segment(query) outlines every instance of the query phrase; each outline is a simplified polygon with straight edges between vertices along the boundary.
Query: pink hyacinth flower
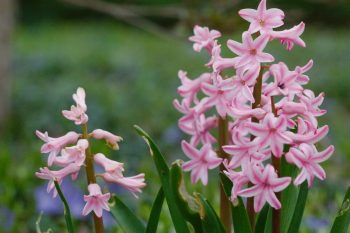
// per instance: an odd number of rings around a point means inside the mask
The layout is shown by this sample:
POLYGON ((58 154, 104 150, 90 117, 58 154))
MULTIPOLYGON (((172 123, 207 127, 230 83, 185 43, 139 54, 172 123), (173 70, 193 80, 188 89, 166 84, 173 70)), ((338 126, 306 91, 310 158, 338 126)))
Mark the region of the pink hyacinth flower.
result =
POLYGON ((178 72, 178 76, 181 81, 182 85, 177 88, 179 95, 192 101, 198 102, 197 95, 197 94, 201 89, 202 83, 209 83, 211 79, 211 74, 209 73, 204 73, 197 78, 193 80, 192 80, 187 77, 187 73, 181 70, 178 72))
POLYGON ((259 167, 255 165, 249 167, 248 172, 248 176, 253 185, 252 187, 242 190, 237 194, 243 197, 254 197, 254 208, 255 212, 259 212, 262 208, 267 201, 273 208, 277 209, 281 209, 281 203, 277 198, 275 194, 276 192, 280 192, 286 188, 291 182, 291 178, 289 177, 278 178, 278 177, 273 167, 269 163, 263 170, 259 167))
POLYGON ((270 146, 271 151, 276 157, 280 158, 283 152, 283 145, 292 143, 294 141, 287 136, 286 132, 287 128, 287 124, 286 119, 282 116, 278 117, 274 117, 273 113, 268 113, 261 124, 251 122, 247 122, 246 125, 247 129, 255 136, 259 138, 260 145, 263 147, 266 146, 270 146))
POLYGON ((270 9, 266 9, 266 0, 262 0, 259 5, 257 9, 258 10, 250 9, 243 9, 239 11, 239 15, 244 19, 251 23, 249 29, 250 32, 253 33, 259 31, 262 33, 268 32, 275 28, 279 27, 283 25, 284 13, 282 10, 275 8, 270 9))
POLYGON ((274 82, 267 85, 264 89, 264 94, 270 96, 278 95, 282 95, 286 96, 288 95, 299 94, 303 91, 303 87, 297 82, 297 73, 293 72, 290 71, 285 63, 281 62, 277 63, 279 64, 273 64, 270 68, 269 73, 265 73, 267 75, 271 74, 274 78, 274 82))
POLYGON ((201 48, 206 48, 210 53, 214 44, 214 40, 220 37, 221 35, 221 33, 219 31, 215 30, 209 30, 209 28, 207 27, 201 27, 197 25, 193 28, 194 36, 192 36, 188 39, 193 42, 195 42, 194 43, 193 47, 194 51, 199 52, 203 49, 201 48))
POLYGON ((110 211, 110 209, 108 205, 108 201, 110 198, 110 193, 108 193, 102 194, 101 189, 99 185, 95 183, 91 183, 93 184, 89 184, 88 188, 89 192, 89 195, 84 195, 84 201, 86 201, 87 202, 83 209, 82 213, 84 216, 88 215, 93 210, 97 217, 101 218, 102 216, 103 209, 109 211, 110 211))
POLYGON ((146 185, 144 182, 145 178, 144 177, 144 173, 139 174, 135 176, 129 177, 124 177, 123 174, 124 169, 123 164, 109 159, 105 157, 102 153, 97 153, 99 154, 94 155, 94 161, 105 169, 105 173, 100 174, 96 175, 99 176, 103 178, 106 182, 110 182, 115 183, 120 185, 131 192, 136 198, 139 197, 135 194, 137 193, 141 193, 142 192, 141 188, 145 187, 146 185))
POLYGON ((186 155, 188 157, 192 160, 185 162, 182 166, 183 171, 191 171, 191 179, 192 183, 196 183, 200 179, 205 186, 208 182, 208 169, 213 169, 220 165, 223 159, 217 157, 215 152, 212 149, 210 144, 205 144, 199 151, 193 146, 185 141, 182 141, 182 149, 186 155))
POLYGON ((104 139, 109 147, 110 147, 114 150, 118 150, 119 148, 118 142, 120 142, 124 139, 122 137, 115 135, 107 131, 101 129, 97 129, 93 131, 88 135, 96 139, 104 139))
POLYGON ((70 120, 74 121, 76 125, 79 125, 84 124, 88 121, 88 117, 86 113, 87 109, 87 107, 85 103, 85 91, 83 88, 79 87, 77 90, 77 91, 74 95, 73 93, 73 98, 76 103, 76 106, 72 105, 70 111, 66 110, 63 110, 62 112, 63 116, 70 120))
POLYGON ((56 157, 54 161, 54 163, 60 166, 66 166, 71 163, 75 163, 79 166, 83 166, 85 159, 85 152, 89 145, 88 140, 84 139, 80 139, 75 146, 63 148, 61 152, 61 156, 56 157))
POLYGON ((72 144, 76 143, 80 135, 75 132, 71 131, 66 134, 63 136, 56 138, 49 137, 47 132, 43 133, 37 130, 36 129, 36 134, 39 138, 45 142, 46 142, 41 148, 41 153, 49 153, 48 162, 48 166, 52 166, 53 163, 56 158, 56 157, 67 144, 72 144))
POLYGON ((305 28, 305 24, 302 22, 298 25, 297 25, 290 29, 281 31, 274 31, 270 32, 270 35, 272 39, 279 39, 283 45, 286 45, 288 51, 291 51, 294 45, 295 44, 296 44, 302 47, 306 47, 306 45, 304 41, 300 38, 301 34, 303 33, 305 28))
POLYGON ((59 184, 62 182, 63 178, 71 174, 72 178, 72 179, 76 179, 78 174, 80 170, 80 166, 74 163, 71 163, 65 167, 60 170, 56 171, 51 170, 46 167, 38 169, 40 170, 34 174, 39 178, 42 179, 49 180, 49 182, 47 186, 47 190, 48 194, 53 188, 54 190, 53 197, 57 197, 57 191, 54 184, 54 180, 57 180, 59 184))
POLYGON ((295 186, 302 184, 306 180, 307 180, 309 188, 311 187, 315 176, 321 180, 323 180, 326 178, 326 174, 322 167, 318 164, 325 161, 333 154, 334 150, 334 146, 330 146, 322 152, 317 151, 314 145, 311 145, 303 143, 297 148, 294 147, 290 149, 290 151, 286 154, 286 158, 288 162, 295 164, 298 168, 302 169, 300 173, 294 181, 295 186))
POLYGON ((212 136, 210 132, 211 129, 216 127, 217 125, 217 117, 210 117, 206 118, 204 114, 201 114, 193 123, 192 127, 187 127, 186 133, 192 135, 191 140, 191 144, 195 146, 196 146, 201 142, 204 144, 208 143, 211 144, 215 142, 216 142, 216 138, 212 136))
POLYGON ((309 78, 308 76, 303 73, 305 73, 310 70, 313 66, 313 61, 311 58, 307 64, 302 67, 298 66, 296 67, 294 72, 297 74, 296 81, 303 85, 304 85, 308 83, 309 82, 309 78))
POLYGON ((218 76, 216 81, 213 85, 207 84, 208 83, 203 84, 203 91, 208 97, 208 99, 205 99, 201 101, 205 101, 203 105, 211 106, 215 106, 218 113, 222 118, 225 118, 227 111, 227 106, 229 105, 229 101, 231 100, 233 96, 233 92, 232 91, 234 87, 232 78, 223 79, 219 76, 218 76))
POLYGON ((255 65, 265 62, 273 62, 274 58, 271 54, 265 53, 263 51, 267 44, 269 40, 269 36, 265 34, 261 35, 253 41, 252 35, 248 32, 244 32, 242 38, 242 44, 232 40, 228 40, 227 45, 230 50, 239 56, 237 60, 236 68, 241 68, 239 67, 245 66, 252 67, 250 66, 259 67, 255 65))

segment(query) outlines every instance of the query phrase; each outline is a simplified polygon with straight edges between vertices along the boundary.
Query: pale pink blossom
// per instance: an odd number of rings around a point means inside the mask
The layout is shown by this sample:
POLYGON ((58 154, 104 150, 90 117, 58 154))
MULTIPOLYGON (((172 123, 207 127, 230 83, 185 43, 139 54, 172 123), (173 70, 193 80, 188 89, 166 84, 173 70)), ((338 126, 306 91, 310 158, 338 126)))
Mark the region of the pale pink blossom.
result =
POLYGON ((266 146, 270 146, 272 152, 277 158, 281 157, 283 150, 283 144, 289 144, 293 142, 286 134, 287 128, 286 119, 283 117, 274 117, 272 113, 268 113, 260 125, 259 123, 247 122, 246 125, 247 129, 255 136, 259 138, 259 142, 262 147, 266 146))
POLYGON ((296 133, 290 132, 286 132, 287 136, 292 139, 294 144, 298 144, 305 143, 313 144, 316 143, 321 140, 328 134, 329 128, 327 125, 321 127, 316 129, 316 131, 310 122, 299 117, 298 116, 297 123, 297 131, 296 133))
POLYGON ((197 78, 193 80, 192 80, 187 77, 187 73, 181 70, 178 72, 178 76, 181 81, 182 85, 177 88, 179 95, 192 101, 198 102, 197 93, 201 90, 202 84, 203 83, 210 83, 211 78, 211 74, 209 73, 204 73, 197 78))
POLYGON ((97 174, 97 176, 99 176, 103 178, 106 182, 110 182, 115 183, 120 185, 131 192, 135 197, 139 197, 135 194, 137 193, 141 193, 142 192, 141 188, 145 187, 146 185, 144 182, 145 178, 144 177, 144 173, 139 174, 135 176, 129 177, 124 177, 123 174, 124 169, 123 164, 109 159, 105 157, 102 153, 97 153, 99 154, 94 155, 94 161, 105 169, 106 172, 101 174, 97 174))
POLYGON ((71 144, 75 144, 80 136, 80 135, 75 132, 71 131, 66 134, 63 136, 56 138, 49 137, 47 132, 43 133, 37 130, 36 129, 36 134, 39 138, 45 142, 45 143, 41 148, 41 153, 49 153, 48 162, 48 166, 51 166, 56 158, 56 157, 66 145, 71 144))
POLYGON ((193 48, 196 52, 200 52, 202 48, 205 48, 209 51, 207 52, 211 52, 212 48, 214 44, 215 39, 219 38, 221 35, 221 33, 219 31, 215 30, 209 30, 209 28, 207 27, 201 27, 197 25, 194 28, 194 36, 192 36, 188 39, 193 42, 194 42, 193 48))
POLYGON ((122 137, 115 135, 107 131, 100 129, 94 129, 89 135, 94 138, 97 139, 104 139, 109 147, 110 147, 114 150, 118 150, 120 146, 117 144, 123 140, 122 137))
POLYGON ((232 78, 222 79, 219 75, 218 78, 212 85, 205 83, 203 86, 203 92, 209 97, 205 103, 210 106, 215 106, 217 111, 220 116, 224 118, 226 115, 227 111, 227 107, 229 104, 229 102, 232 98, 234 93, 232 91, 234 87, 232 78))
POLYGON ((38 169, 40 170, 34 174, 38 177, 38 178, 48 180, 49 182, 47 186, 47 190, 48 194, 54 188, 53 197, 57 197, 57 191, 55 187, 54 182, 56 179, 59 184, 62 183, 64 177, 71 175, 71 176, 74 181, 77 177, 81 167, 74 163, 71 163, 65 167, 60 170, 56 171, 53 171, 46 167, 38 169))
POLYGON ((253 41, 252 35, 248 32, 244 32, 242 38, 242 44, 237 42, 233 40, 228 40, 227 45, 230 50, 239 56, 237 60, 236 68, 239 68, 243 66, 252 66, 256 67, 256 65, 265 62, 274 62, 274 57, 267 53, 263 52, 263 51, 269 40, 269 36, 265 34, 261 35, 254 40, 253 41))
POLYGON ((290 71, 285 63, 281 62, 277 63, 279 64, 274 64, 270 67, 269 72, 265 74, 266 76, 270 74, 274 77, 274 82, 267 85, 264 89, 264 94, 269 96, 282 95, 286 96, 289 95, 299 94, 303 91, 303 87, 297 81, 297 73, 290 71))
POLYGON ((110 209, 108 205, 108 201, 110 198, 110 193, 108 193, 102 194, 101 189, 99 185, 95 183, 93 183, 88 186, 89 195, 84 195, 84 201, 86 201, 87 202, 82 212, 82 215, 86 216, 87 215, 92 211, 93 211, 99 219, 100 217, 101 219, 103 210, 110 211, 110 209))
POLYGON ((71 163, 75 163, 79 166, 81 166, 84 164, 85 158, 86 157, 85 152, 86 150, 89 146, 88 140, 84 139, 80 139, 79 141, 78 139, 77 145, 70 147, 65 147, 61 152, 61 156, 57 156, 55 160, 54 159, 54 163, 60 166, 66 166, 71 163))
POLYGON ((216 142, 216 138, 212 136, 210 132, 211 129, 216 127, 217 125, 217 118, 215 117, 210 117, 206 118, 204 114, 201 114, 193 123, 191 128, 189 127, 186 128, 186 133, 192 136, 191 139, 191 144, 195 146, 197 146, 201 141, 203 145, 207 143, 211 144, 215 142, 216 142))
POLYGON ((264 109, 260 108, 258 108, 252 109, 251 106, 244 103, 237 98, 234 98, 228 108, 228 114, 236 119, 236 123, 247 119, 250 118, 254 117, 258 119, 262 119, 266 115, 266 111, 264 109))
POLYGON ((284 13, 282 10, 275 8, 270 9, 266 9, 266 0, 262 0, 259 5, 257 9, 258 10, 250 9, 243 9, 239 11, 239 15, 244 19, 251 23, 249 29, 250 32, 253 33, 259 31, 262 33, 268 32, 275 28, 279 27, 283 25, 284 13))
POLYGON ((304 90, 302 94, 298 95, 300 102, 304 104, 306 106, 307 110, 303 115, 305 119, 309 120, 314 128, 315 130, 317 127, 317 121, 316 117, 322 116, 322 115, 326 114, 327 110, 320 109, 320 106, 323 102, 325 94, 323 92, 321 93, 317 96, 315 96, 314 92, 310 90, 304 90))
POLYGON ((307 180, 309 188, 311 187, 315 176, 321 180, 323 180, 326 178, 326 174, 322 167, 318 164, 325 161, 333 154, 334 150, 334 146, 330 146, 322 152, 317 151, 314 145, 311 145, 303 143, 298 147, 292 147, 286 155, 287 161, 296 165, 301 171, 294 181, 294 185, 300 185, 306 180, 307 180))
POLYGON ((286 45, 288 51, 291 51, 294 45, 295 44, 296 44, 302 47, 306 47, 306 45, 304 41, 300 38, 301 34, 303 33, 305 28, 305 25, 302 21, 301 23, 293 27, 293 28, 281 31, 272 31, 269 33, 272 39, 279 39, 283 45, 286 45))
POLYGON ((228 68, 232 68, 236 66, 237 61, 238 57, 232 58, 225 58, 221 57, 221 45, 217 44, 217 41, 215 41, 212 51, 211 56, 211 60, 205 66, 212 67, 214 74, 217 74, 224 70, 228 68))
POLYGON ((210 144, 204 144, 202 148, 198 150, 193 146, 185 141, 182 141, 182 149, 186 155, 186 156, 190 158, 191 160, 184 163, 182 167, 184 171, 191 171, 191 179, 192 183, 196 183, 200 179, 205 186, 208 182, 208 169, 213 169, 220 165, 223 159, 217 157, 215 152, 212 149, 210 144))
POLYGON ((313 66, 313 60, 309 60, 309 62, 305 65, 303 67, 297 66, 294 71, 297 75, 296 79, 297 81, 298 82, 303 85, 307 84, 309 82, 309 78, 308 76, 303 73, 305 73, 310 70, 313 66))
POLYGON ((278 178, 278 177, 273 167, 269 164, 262 170, 260 166, 253 165, 249 167, 248 172, 247 172, 250 182, 252 182, 253 186, 249 188, 240 191, 237 195, 244 197, 254 197, 254 208, 255 212, 259 212, 267 201, 273 208, 277 209, 281 209, 281 203, 277 198, 275 194, 276 192, 280 192, 286 188, 290 183, 292 178, 288 177, 278 178))
POLYGON ((87 109, 87 107, 85 103, 85 91, 83 88, 79 87, 77 90, 77 91, 74 95, 73 93, 73 98, 76 103, 76 106, 72 105, 70 111, 66 110, 63 110, 62 112, 63 116, 70 120, 74 121, 76 125, 79 125, 84 124, 88 121, 88 117, 86 113, 87 109))

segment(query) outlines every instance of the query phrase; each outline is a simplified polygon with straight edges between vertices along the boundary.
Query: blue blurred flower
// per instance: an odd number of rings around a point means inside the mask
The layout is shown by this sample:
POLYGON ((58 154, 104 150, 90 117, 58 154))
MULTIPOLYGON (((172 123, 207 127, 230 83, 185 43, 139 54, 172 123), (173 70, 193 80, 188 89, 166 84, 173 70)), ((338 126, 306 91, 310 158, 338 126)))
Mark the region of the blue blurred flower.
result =
MULTIPOLYGON (((42 211, 46 214, 51 215, 59 215, 63 213, 63 205, 59 197, 53 198, 52 195, 46 192, 46 184, 39 187, 35 190, 35 194, 36 206, 38 212, 42 211)), ((85 204, 83 197, 83 193, 80 189, 73 185, 70 180, 64 180, 61 186, 62 191, 69 205, 71 212, 72 216, 76 219, 82 219, 86 218, 82 215, 82 210, 85 204)))
POLYGON ((311 217, 306 218, 306 225, 307 225, 309 229, 317 231, 321 229, 329 226, 329 221, 326 219, 321 219, 314 216, 309 216, 311 217))
POLYGON ((13 212, 9 209, 5 207, 0 206, 0 230, 5 230, 3 231, 7 232, 11 230, 13 226, 14 220, 15 217, 13 212))

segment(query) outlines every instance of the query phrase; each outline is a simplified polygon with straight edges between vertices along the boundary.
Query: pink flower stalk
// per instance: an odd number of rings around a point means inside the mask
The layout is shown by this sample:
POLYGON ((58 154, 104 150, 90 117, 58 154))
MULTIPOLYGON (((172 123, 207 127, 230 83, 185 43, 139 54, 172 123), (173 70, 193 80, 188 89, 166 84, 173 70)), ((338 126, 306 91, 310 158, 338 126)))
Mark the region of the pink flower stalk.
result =
POLYGON ((66 134, 63 136, 56 138, 49 137, 47 132, 43 133, 37 130, 36 133, 37 136, 46 143, 41 147, 41 153, 49 153, 48 162, 48 166, 52 166, 53 163, 56 158, 56 157, 66 145, 76 143, 76 142, 80 136, 80 135, 75 132, 71 131, 66 134))
POLYGON ((217 157, 215 152, 211 148, 211 144, 204 144, 202 148, 198 150, 193 146, 185 141, 182 141, 182 148, 187 157, 189 157, 191 160, 183 164, 182 167, 185 171, 191 170, 191 179, 192 183, 196 183, 200 179, 205 186, 208 182, 208 169, 213 169, 220 165, 223 159, 217 157))
POLYGON ((102 177, 106 182, 110 182, 115 183, 120 185, 131 192, 136 197, 138 197, 136 193, 140 193, 142 192, 141 188, 145 187, 146 185, 144 182, 144 173, 139 174, 135 176, 129 177, 124 177, 123 174, 124 168, 122 163, 116 162, 105 157, 102 153, 97 153, 94 157, 95 162, 100 165, 104 168, 106 172, 102 174, 98 174, 97 176, 102 177))
POLYGON ((102 194, 101 189, 99 185, 95 183, 91 183, 93 184, 89 184, 88 188, 89 192, 89 195, 84 195, 84 201, 86 201, 86 204, 82 212, 82 215, 86 216, 87 215, 92 211, 96 214, 97 217, 101 218, 103 210, 111 211, 108 205, 108 201, 110 198, 110 193, 108 193, 102 194))
POLYGON ((239 11, 239 15, 244 19, 250 22, 249 32, 254 33, 258 31, 262 34, 272 31, 273 28, 276 28, 281 26, 285 23, 283 23, 284 15, 285 17, 284 12, 279 9, 275 8, 270 9, 266 9, 266 0, 262 0, 259 5, 257 9, 258 10, 250 9, 243 9, 239 11))
POLYGON ((90 136, 96 139, 104 139, 109 147, 110 147, 114 150, 119 150, 119 147, 118 142, 120 142, 123 140, 122 137, 115 135, 107 131, 100 129, 96 129, 90 133, 90 136))
POLYGON ((306 179, 310 188, 311 187, 315 176, 321 180, 323 180, 326 178, 326 174, 322 167, 318 164, 325 161, 333 154, 334 150, 334 146, 330 146, 322 152, 318 152, 315 147, 315 146, 303 143, 298 148, 294 147, 290 149, 290 151, 286 154, 286 158, 288 162, 295 164, 297 167, 301 169, 300 173, 294 181, 294 185, 301 185, 306 179))
POLYGON ((243 66, 248 66, 248 67, 252 66, 256 67, 256 65, 265 62, 274 62, 274 57, 268 53, 264 53, 263 51, 269 40, 269 36, 263 34, 254 40, 253 41, 252 35, 248 32, 244 32, 242 38, 242 44, 237 42, 233 40, 228 40, 227 45, 230 50, 239 56, 239 58, 237 61, 236 68, 239 68, 243 66))
POLYGON ((291 178, 289 177, 278 178, 278 177, 273 167, 269 163, 263 170, 258 166, 254 166, 256 165, 251 166, 247 173, 250 180, 253 184, 253 186, 249 188, 239 191, 238 195, 245 197, 254 197, 254 208, 255 212, 259 212, 267 201, 272 207, 276 209, 280 209, 281 205, 280 201, 276 197, 275 193, 279 192, 285 189, 291 182, 291 178))
POLYGON ((79 167, 76 163, 72 163, 58 171, 52 171, 46 167, 38 169, 40 170, 34 174, 39 178, 42 179, 49 180, 49 182, 47 187, 47 191, 49 194, 53 188, 54 190, 53 197, 57 197, 57 191, 54 184, 54 181, 57 180, 59 184, 62 182, 63 178, 69 175, 71 175, 73 180, 75 180, 80 170, 80 165, 79 167))
POLYGON ((85 156, 85 152, 89 145, 88 140, 84 139, 79 139, 76 146, 68 147, 64 148, 61 152, 61 156, 56 157, 54 161, 54 163, 60 166, 66 166, 71 163, 75 163, 79 166, 81 166, 84 164, 86 155, 85 156))
POLYGON ((87 107, 85 103, 85 91, 83 88, 79 87, 77 90, 77 91, 74 95, 73 93, 73 98, 76 103, 76 106, 72 105, 70 111, 66 110, 63 110, 62 112, 63 116, 70 120, 74 121, 76 125, 79 125, 84 124, 88 121, 88 117, 86 113, 87 109, 87 107))
POLYGON ((306 180, 311 184, 314 176, 324 180, 325 174, 317 164, 327 159, 334 150, 332 145, 324 151, 318 153, 314 144, 325 138, 329 130, 328 125, 318 126, 318 118, 327 112, 320 108, 324 98, 324 92, 316 96, 312 91, 303 87, 311 80, 306 73, 313 67, 313 60, 309 60, 304 66, 297 66, 292 70, 282 61, 275 64, 265 64, 274 62, 274 56, 264 51, 268 43, 275 39, 280 40, 290 51, 295 44, 305 48, 305 42, 300 38, 306 26, 303 22, 287 30, 275 31, 279 27, 283 25, 284 13, 279 8, 266 9, 266 0, 261 0, 257 9, 244 9, 239 12, 240 16, 250 23, 249 29, 242 34, 242 43, 231 40, 226 41, 227 47, 238 56, 224 58, 221 53, 222 46, 217 39, 219 33, 208 29, 195 27, 195 36, 191 37, 196 51, 204 47, 209 51, 210 61, 206 65, 210 70, 192 80, 188 79, 186 73, 180 71, 181 85, 178 90, 182 100, 174 100, 174 107, 183 114, 178 123, 180 129, 191 137, 191 143, 182 140, 182 149, 184 153, 191 160, 184 163, 182 167, 184 171, 191 171, 191 179, 193 183, 201 180, 205 186, 208 181, 208 169, 216 168, 221 162, 214 151, 220 147, 231 157, 223 162, 226 169, 225 173, 233 183, 231 198, 234 202, 238 196, 249 197, 254 197, 255 211, 259 211, 266 201, 277 210, 282 206, 274 194, 286 188, 291 181, 291 177, 278 178, 276 173, 281 174, 277 165, 275 173, 273 166, 269 164, 272 159, 274 164, 278 164, 281 157, 285 155, 288 161, 301 170, 300 175, 293 181, 297 186, 306 180), (219 125, 219 132, 228 132, 228 145, 223 145, 222 140, 213 140, 211 132, 219 125), (253 187, 241 190, 247 182, 254 183, 253 187), (220 119, 220 123, 225 124, 214 124, 214 119, 220 119), (289 145, 290 151, 284 151, 285 145, 289 145), (228 129, 223 128, 227 123, 228 129), (309 159, 311 166, 307 163, 309 159), (232 71, 236 74, 231 75, 232 71))
POLYGON ((194 31, 194 36, 190 36, 189 40, 194 42, 193 48, 195 52, 200 52, 202 48, 206 48, 210 53, 214 44, 214 40, 220 37, 221 35, 221 33, 219 31, 215 30, 209 30, 209 28, 207 27, 201 27, 197 25, 194 28, 193 33, 194 31))

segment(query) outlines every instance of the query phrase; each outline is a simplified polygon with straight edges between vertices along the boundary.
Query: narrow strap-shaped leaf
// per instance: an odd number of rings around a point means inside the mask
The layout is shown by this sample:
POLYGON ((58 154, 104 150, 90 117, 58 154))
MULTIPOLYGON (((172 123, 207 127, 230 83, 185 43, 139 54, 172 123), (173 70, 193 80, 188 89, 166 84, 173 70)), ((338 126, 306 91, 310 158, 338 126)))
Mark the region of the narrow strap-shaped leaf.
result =
POLYGON ((170 183, 170 173, 169 168, 162 154, 157 146, 148 134, 138 126, 134 126, 139 135, 143 137, 148 145, 150 149, 151 154, 157 169, 159 175, 166 200, 168 205, 169 210, 176 232, 181 233, 190 233, 186 222, 183 218, 176 204, 172 191, 170 183))
POLYGON ((133 211, 129 209, 129 207, 124 204, 117 196, 113 196, 113 201, 110 207, 112 215, 114 218, 119 224, 122 230, 126 233, 144 233, 145 231, 145 227, 141 221, 134 215, 133 211))
POLYGON ((257 219, 255 227, 255 233, 264 233, 266 224, 267 224, 268 213, 270 209, 270 207, 267 203, 260 212, 257 219))
MULTIPOLYGON (((241 198, 239 197, 238 196, 237 203, 234 205, 231 204, 231 208, 232 218, 234 230, 235 233, 252 233, 252 230, 247 212, 244 204, 241 198)), ((226 195, 228 197, 230 197, 230 195, 232 187, 232 183, 229 179, 225 174, 221 173, 220 175, 222 184, 226 195)))
POLYGON ((160 215, 162 208, 164 200, 164 193, 162 188, 160 188, 157 195, 152 207, 150 215, 148 221, 145 233, 156 233, 159 221, 160 215))
POLYGON ((268 210, 266 221, 264 232, 265 233, 272 233, 272 209, 271 206, 268 210))
POLYGON ((220 220, 215 211, 208 201, 199 193, 196 193, 201 203, 203 208, 202 219, 203 228, 203 232, 210 233, 226 233, 226 232, 220 220))
POLYGON ((179 161, 175 161, 172 165, 170 172, 172 190, 173 190, 175 200, 178 207, 182 215, 186 221, 190 222, 194 229, 196 233, 203 233, 201 218, 199 213, 200 209, 200 204, 193 196, 189 195, 186 189, 183 181, 182 170, 180 166, 179 161))
POLYGON ((64 206, 64 215, 67 227, 68 233, 72 233, 76 232, 74 230, 73 222, 71 217, 70 210, 69 206, 66 200, 58 182, 55 179, 54 184, 56 189, 64 206))
POLYGON ((296 203, 293 215, 288 231, 288 233, 298 233, 299 231, 300 226, 304 210, 308 193, 308 184, 306 181, 300 186, 299 191, 298 198, 296 203))
MULTIPOLYGON (((298 196, 298 189, 292 182, 287 188, 282 191, 281 196, 281 202, 282 206, 281 213, 281 233, 287 233, 289 227, 292 219, 298 196)), ((290 177, 295 178, 297 174, 298 170, 296 166, 290 164, 286 161, 285 157, 281 157, 281 176, 284 177, 290 177)), ((285 150, 289 150, 289 146, 285 146, 285 150)))
POLYGON ((330 233, 344 233, 348 232, 350 221, 350 187, 348 187, 347 191, 344 198, 342 205, 334 222, 330 233))

